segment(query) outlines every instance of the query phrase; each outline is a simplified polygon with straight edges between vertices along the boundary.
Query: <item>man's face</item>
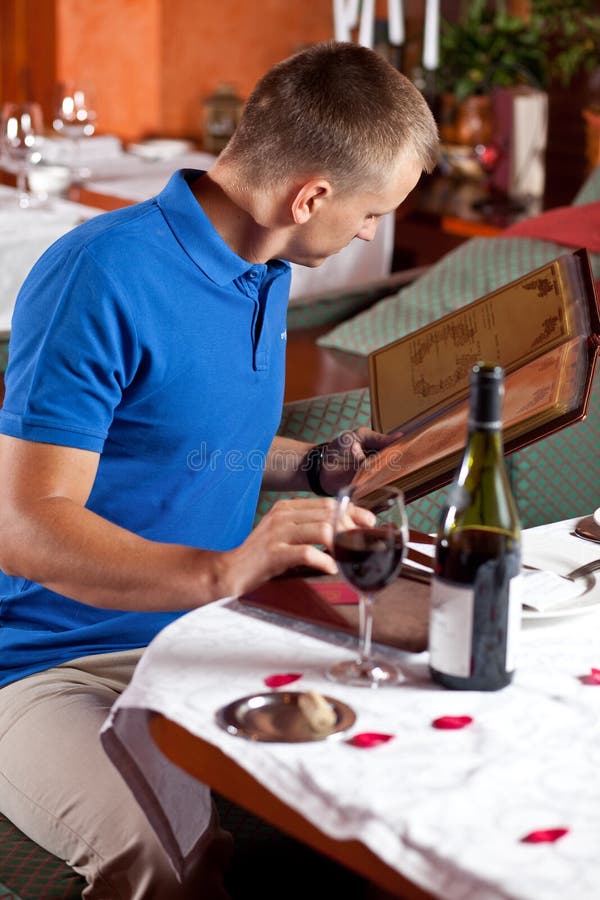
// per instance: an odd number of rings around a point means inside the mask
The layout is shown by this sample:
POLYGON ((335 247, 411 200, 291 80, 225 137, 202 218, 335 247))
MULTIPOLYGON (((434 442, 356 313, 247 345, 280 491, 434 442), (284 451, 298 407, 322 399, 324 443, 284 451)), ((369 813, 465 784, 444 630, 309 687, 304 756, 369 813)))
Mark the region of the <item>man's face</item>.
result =
POLYGON ((331 193, 306 223, 297 226, 289 242, 285 258, 292 262, 311 267, 318 267, 330 256, 339 252, 355 238, 371 242, 375 236, 378 224, 382 216, 394 210, 401 204, 416 185, 422 172, 421 166, 413 159, 401 161, 380 190, 359 189, 341 194, 331 193))

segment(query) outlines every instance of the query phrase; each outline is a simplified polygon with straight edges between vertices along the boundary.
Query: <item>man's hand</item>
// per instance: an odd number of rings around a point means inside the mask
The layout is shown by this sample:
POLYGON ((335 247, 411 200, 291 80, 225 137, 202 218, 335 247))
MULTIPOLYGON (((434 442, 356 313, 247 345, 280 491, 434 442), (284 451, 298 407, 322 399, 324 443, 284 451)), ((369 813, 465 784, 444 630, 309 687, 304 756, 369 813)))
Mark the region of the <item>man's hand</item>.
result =
MULTIPOLYGON (((249 591, 268 579, 297 566, 307 566, 318 569, 328 574, 336 574, 337 566, 331 555, 315 545, 321 545, 330 551, 333 543, 333 523, 336 505, 335 500, 325 498, 282 500, 274 505, 242 545, 222 555, 229 570, 227 593, 236 595, 249 591)), ((348 508, 348 527, 355 525, 372 526, 376 519, 370 511, 350 504, 348 508)))
POLYGON ((330 495, 336 495, 340 489, 350 483, 356 474, 365 464, 370 457, 398 439, 398 434, 388 435, 375 432, 364 425, 353 431, 345 431, 326 445, 320 476, 321 487, 330 495))

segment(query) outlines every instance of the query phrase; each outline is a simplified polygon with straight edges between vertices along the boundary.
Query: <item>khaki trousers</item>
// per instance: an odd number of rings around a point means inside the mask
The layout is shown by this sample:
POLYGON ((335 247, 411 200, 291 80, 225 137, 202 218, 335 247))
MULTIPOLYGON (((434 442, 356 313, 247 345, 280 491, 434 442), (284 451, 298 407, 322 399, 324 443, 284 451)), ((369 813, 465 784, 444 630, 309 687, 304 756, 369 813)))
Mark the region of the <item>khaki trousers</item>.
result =
POLYGON ((102 749, 98 733, 113 703, 128 684, 143 650, 133 650, 81 658, 17 681, 0 689, 0 811, 39 845, 65 861, 88 881, 82 895, 85 900, 223 900, 228 897, 221 881, 232 852, 232 837, 220 828, 214 806, 212 824, 195 849, 192 863, 183 885, 179 883, 167 857, 133 795, 102 749))

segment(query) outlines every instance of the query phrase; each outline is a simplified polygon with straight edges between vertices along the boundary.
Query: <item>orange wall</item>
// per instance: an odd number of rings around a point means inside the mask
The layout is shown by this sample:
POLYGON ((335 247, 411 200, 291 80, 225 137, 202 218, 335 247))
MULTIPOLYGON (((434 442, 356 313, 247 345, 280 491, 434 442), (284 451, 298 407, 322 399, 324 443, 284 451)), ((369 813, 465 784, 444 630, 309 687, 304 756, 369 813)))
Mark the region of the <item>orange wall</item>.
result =
POLYGON ((93 86, 96 98, 98 131, 116 133, 128 141, 152 134, 200 136, 203 99, 222 81, 231 81, 245 98, 258 78, 274 63, 289 55, 302 45, 329 38, 332 33, 332 0, 153 0, 56 0, 56 78, 80 79, 93 86))
POLYGON ((160 65, 161 49, 161 0, 56 0, 56 66, 57 78, 85 81, 94 89, 98 117, 97 122, 98 131, 116 133, 129 140, 155 128, 160 119, 161 77, 160 65))
POLYGON ((293 53, 303 45, 331 38, 333 29, 332 0, 164 0, 162 30, 163 65, 162 78, 163 124, 165 133, 199 133, 202 109, 201 102, 221 81, 232 82, 243 97, 247 97, 256 82, 270 66, 293 53))

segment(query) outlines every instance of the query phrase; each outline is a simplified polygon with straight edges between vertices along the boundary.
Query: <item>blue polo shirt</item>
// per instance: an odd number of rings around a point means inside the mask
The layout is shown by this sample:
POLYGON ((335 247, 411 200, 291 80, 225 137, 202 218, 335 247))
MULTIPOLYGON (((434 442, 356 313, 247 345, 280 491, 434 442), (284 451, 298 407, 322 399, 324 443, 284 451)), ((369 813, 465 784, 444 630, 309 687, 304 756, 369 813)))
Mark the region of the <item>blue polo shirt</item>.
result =
MULTIPOLYGON (((203 173, 184 170, 175 174, 157 197, 132 207, 100 216, 73 230, 53 245, 34 266, 19 295, 13 317, 5 402, 0 414, 0 432, 18 438, 99 452, 99 467, 87 507, 99 515, 148 539, 218 550, 235 548, 251 530, 266 455, 280 421, 283 396, 289 265, 281 260, 253 266, 235 254, 218 235, 191 191, 188 183, 203 173)), ((178 613, 130 612, 97 608, 52 592, 37 584, 0 572, 0 685, 79 656, 143 646, 178 613)))

